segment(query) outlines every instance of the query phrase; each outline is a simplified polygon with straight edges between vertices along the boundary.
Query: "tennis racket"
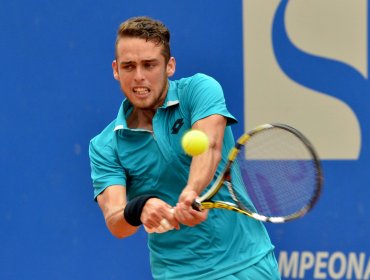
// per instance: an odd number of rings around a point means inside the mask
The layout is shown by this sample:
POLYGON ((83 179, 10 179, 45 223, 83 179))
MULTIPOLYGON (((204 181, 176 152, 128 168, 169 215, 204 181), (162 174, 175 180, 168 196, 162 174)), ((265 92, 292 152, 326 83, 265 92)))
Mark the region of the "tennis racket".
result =
POLYGON ((322 171, 319 159, 312 145, 304 135, 292 127, 282 124, 264 124, 241 136, 228 155, 228 160, 223 171, 208 190, 193 203, 193 208, 197 210, 217 208, 231 210, 244 214, 250 217, 264 222, 281 223, 293 220, 303 216, 314 207, 321 193, 323 178, 322 171), (222 187, 226 187, 231 197, 230 201, 220 201, 218 193, 222 187))

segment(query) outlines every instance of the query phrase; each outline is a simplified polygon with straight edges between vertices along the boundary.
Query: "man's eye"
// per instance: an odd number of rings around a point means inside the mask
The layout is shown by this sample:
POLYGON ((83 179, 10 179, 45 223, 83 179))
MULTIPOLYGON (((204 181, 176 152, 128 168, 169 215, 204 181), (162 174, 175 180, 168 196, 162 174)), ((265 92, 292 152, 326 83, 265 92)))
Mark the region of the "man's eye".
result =
POLYGON ((129 71, 134 69, 134 66, 132 65, 123 65, 122 68, 124 70, 129 71))
POLYGON ((155 64, 153 63, 148 63, 144 65, 145 68, 150 69, 154 68, 155 66, 155 64))

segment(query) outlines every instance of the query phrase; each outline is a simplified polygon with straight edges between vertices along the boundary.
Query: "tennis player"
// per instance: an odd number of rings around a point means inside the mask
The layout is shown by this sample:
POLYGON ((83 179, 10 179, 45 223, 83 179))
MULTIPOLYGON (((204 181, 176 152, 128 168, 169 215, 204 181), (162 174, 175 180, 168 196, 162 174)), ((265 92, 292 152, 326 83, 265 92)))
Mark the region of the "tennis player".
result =
MULTIPOLYGON (((107 226, 112 234, 120 239, 136 233, 142 223, 150 233, 148 238, 150 253, 151 268, 154 279, 221 279, 225 280, 238 279, 271 280, 280 279, 276 260, 273 253, 274 249, 264 225, 260 222, 235 213, 231 211, 217 210, 199 212, 192 209, 191 203, 204 190, 209 186, 221 171, 234 140, 230 126, 237 121, 229 112, 226 106, 223 91, 219 83, 208 75, 200 74, 176 80, 168 79, 175 73, 176 63, 170 52, 170 32, 161 22, 147 17, 130 18, 119 26, 115 47, 115 59, 112 64, 114 78, 118 81, 125 98, 119 109, 117 118, 106 127, 101 133, 91 140, 89 149, 91 164, 94 195, 103 213, 107 226), (181 136, 191 128, 203 130, 210 138, 210 147, 207 152, 192 158, 185 154, 181 146, 181 136)), ((228 193, 226 189, 219 192, 220 200, 228 193)))

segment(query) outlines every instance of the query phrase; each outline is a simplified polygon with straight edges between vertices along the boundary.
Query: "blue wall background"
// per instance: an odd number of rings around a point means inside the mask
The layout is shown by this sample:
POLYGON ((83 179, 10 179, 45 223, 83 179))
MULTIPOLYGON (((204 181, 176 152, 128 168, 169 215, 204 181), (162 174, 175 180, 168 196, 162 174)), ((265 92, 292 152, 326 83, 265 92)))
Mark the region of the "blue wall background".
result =
POLYGON ((121 22, 130 16, 149 15, 165 22, 172 31, 172 50, 177 59, 178 69, 175 78, 199 72, 205 72, 223 80, 226 91, 234 90, 242 99, 242 71, 237 71, 227 79, 222 76, 233 68, 242 69, 241 5, 239 1, 214 3, 213 1, 172 1, 168 0, 150 1, 55 1, 47 0, 25 1, 16 0, 0 2, 0 52, 1 60, 0 79, 1 109, 0 124, 2 130, 0 142, 1 185, 2 189, 0 208, 0 279, 151 279, 150 275, 145 232, 123 240, 114 239, 107 230, 100 210, 93 200, 88 153, 88 141, 115 117, 123 96, 112 75, 111 67, 116 29, 121 22), (208 28, 216 25, 220 33, 234 46, 232 51, 221 55, 219 47, 209 48, 210 43, 219 44, 219 35, 215 32, 207 32, 208 28))
MULTIPOLYGON (((218 79, 223 86, 230 109, 241 122, 234 127, 235 134, 240 135, 243 129, 243 66, 242 1, 185 0, 100 1, 2 0, 0 4, 0 95, 0 125, 1 129, 0 150, 1 197, 0 202, 0 279, 151 279, 145 233, 141 231, 136 235, 123 240, 112 237, 106 228, 99 208, 93 200, 88 153, 88 141, 103 129, 115 116, 123 97, 111 72, 116 28, 121 22, 131 16, 146 15, 163 20, 172 32, 172 51, 177 60, 175 79, 202 71, 218 79)), ((314 251, 319 250, 370 253, 369 222, 365 215, 370 209, 366 203, 369 197, 369 173, 364 157, 358 162, 324 161, 327 176, 325 193, 316 209, 306 218, 290 224, 267 226, 278 251, 314 251), (352 192, 357 183, 359 192, 352 192)))

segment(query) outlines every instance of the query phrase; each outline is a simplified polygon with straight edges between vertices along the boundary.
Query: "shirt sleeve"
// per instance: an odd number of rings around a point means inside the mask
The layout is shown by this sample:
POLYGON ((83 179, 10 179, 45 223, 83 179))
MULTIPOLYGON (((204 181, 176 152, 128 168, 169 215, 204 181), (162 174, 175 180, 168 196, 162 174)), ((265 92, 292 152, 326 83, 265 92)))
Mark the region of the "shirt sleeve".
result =
POLYGON ((119 185, 126 186, 126 176, 124 170, 119 161, 115 151, 110 141, 107 143, 101 139, 98 136, 90 141, 89 149, 89 153, 91 170, 91 177, 93 182, 94 192, 94 199, 108 187, 112 185, 119 185))
POLYGON ((215 114, 224 115, 227 119, 227 124, 230 125, 238 122, 237 121, 236 118, 228 111, 225 100, 223 90, 220 84, 213 78, 209 76, 202 74, 198 74, 193 77, 192 81, 188 84, 188 91, 186 95, 186 104, 188 104, 188 110, 190 110, 190 120, 192 125, 199 120, 215 114))

